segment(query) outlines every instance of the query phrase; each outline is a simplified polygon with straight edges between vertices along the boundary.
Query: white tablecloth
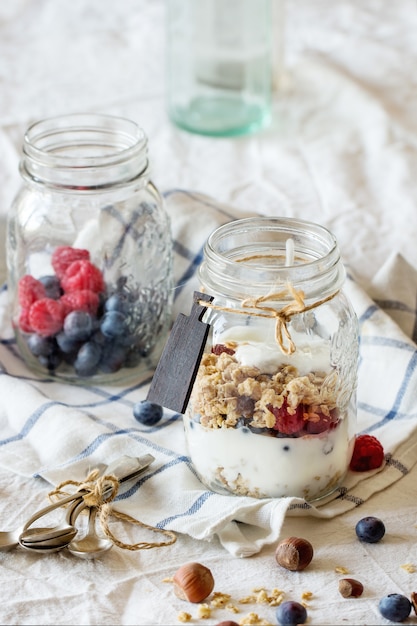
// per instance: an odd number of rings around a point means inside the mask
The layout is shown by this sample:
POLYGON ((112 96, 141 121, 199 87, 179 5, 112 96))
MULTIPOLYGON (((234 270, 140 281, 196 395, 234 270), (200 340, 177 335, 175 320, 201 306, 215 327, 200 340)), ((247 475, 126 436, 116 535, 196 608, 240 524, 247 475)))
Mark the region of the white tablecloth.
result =
MULTIPOLYGON (((336 233, 344 260, 368 294, 414 342, 416 284, 404 269, 397 275, 395 296, 384 291, 384 270, 401 254, 400 268, 417 265, 417 37, 417 6, 414 0, 340 0, 286 0, 286 71, 281 90, 276 94, 272 127, 254 136, 235 139, 211 139, 179 131, 167 121, 164 98, 164 4, 162 0, 100 0, 61 2, 50 0, 19 0, 0 4, 0 213, 3 224, 13 197, 20 185, 18 165, 22 134, 30 122, 51 115, 83 111, 121 114, 138 122, 148 134, 154 181, 162 191, 177 188, 204 193, 234 208, 236 213, 296 216, 322 223, 336 233)), ((329 520, 310 517, 285 517, 280 534, 306 536, 316 549, 312 566, 300 574, 283 571, 274 565, 274 544, 265 546, 259 554, 243 560, 225 551, 216 536, 209 543, 180 534, 176 544, 169 548, 132 553, 114 548, 101 561, 87 562, 62 552, 43 558, 21 551, 0 554, 0 621, 5 624, 176 624, 179 611, 191 612, 194 623, 215 624, 224 619, 242 620, 251 612, 275 624, 274 609, 264 604, 238 605, 238 599, 251 594, 254 587, 281 588, 289 599, 299 600, 305 590, 313 593, 308 605, 310 624, 387 624, 376 609, 380 597, 395 591, 409 596, 416 588, 416 575, 407 564, 417 568, 415 487, 416 465, 413 469, 356 508, 329 520), (198 608, 176 598, 165 579, 186 561, 199 561, 210 567, 216 580, 216 590, 231 594, 240 614, 216 608, 208 620, 198 619, 198 608), (364 515, 377 515, 386 522, 387 534, 381 544, 365 545, 355 540, 354 523, 364 515), (361 599, 343 599, 337 591, 338 567, 344 567, 366 587, 361 599)), ((4 445, 0 451, 0 529, 17 527, 32 510, 45 502, 50 484, 25 472, 27 459, 21 458, 21 472, 16 471, 16 461, 7 468, 4 445)), ((0 403, 3 417, 10 403, 5 398, 0 403)), ((129 394, 129 403, 140 398, 140 390, 129 394)), ((71 397, 77 397, 77 388, 70 388, 71 397)))

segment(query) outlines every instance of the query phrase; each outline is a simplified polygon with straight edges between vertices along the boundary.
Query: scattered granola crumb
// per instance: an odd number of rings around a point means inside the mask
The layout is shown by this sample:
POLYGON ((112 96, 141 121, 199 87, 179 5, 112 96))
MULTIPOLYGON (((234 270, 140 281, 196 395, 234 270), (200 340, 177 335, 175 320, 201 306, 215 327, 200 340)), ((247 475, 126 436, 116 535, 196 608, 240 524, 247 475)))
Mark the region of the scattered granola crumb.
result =
POLYGON ((161 580, 163 581, 161 582, 166 583, 172 583, 173 581, 173 577, 167 577, 161 580))
POLYGON ((198 608, 198 617, 202 619, 207 619, 212 616, 211 615, 211 609, 208 604, 203 603, 205 604, 200 604, 198 608))
POLYGON ((254 625, 259 626, 273 626, 271 623, 264 619, 259 617, 256 613, 252 612, 246 616, 239 621, 240 626, 254 625))
POLYGON ((334 571, 338 574, 342 574, 343 575, 348 574, 350 573, 348 569, 342 566, 336 566, 334 571))
POLYGON ((415 573, 417 570, 415 565, 408 563, 401 565, 400 567, 409 573, 415 573))
POLYGON ((192 618, 191 614, 187 612, 183 611, 178 614, 177 619, 179 621, 185 623, 185 622, 189 622, 192 618))
POLYGON ((249 604, 256 603, 256 597, 255 595, 251 595, 240 599, 237 601, 241 604, 249 604))
POLYGON ((268 604, 269 602, 269 597, 265 589, 262 589, 257 593, 256 598, 256 603, 259 604, 268 604))
POLYGON ((285 594, 281 589, 275 588, 268 594, 268 590, 263 587, 258 587, 253 589, 254 595, 250 595, 242 598, 238 601, 241 604, 267 604, 272 607, 275 607, 282 603, 285 594))
POLYGON ((235 606, 237 605, 231 604, 227 604, 225 607, 225 609, 229 610, 231 612, 236 614, 241 612, 240 611, 238 607, 235 606))
POLYGON ((224 607, 228 603, 231 598, 231 595, 220 592, 214 592, 211 601, 211 606, 215 607, 216 608, 220 608, 224 607))
POLYGON ((306 601, 311 600, 312 596, 313 598, 313 593, 310 591, 304 591, 301 596, 301 599, 306 601))
POLYGON ((275 607, 279 606, 282 602, 284 598, 285 594, 283 591, 277 588, 273 588, 275 589, 272 589, 271 593, 268 599, 269 601, 269 606, 274 607, 275 607))

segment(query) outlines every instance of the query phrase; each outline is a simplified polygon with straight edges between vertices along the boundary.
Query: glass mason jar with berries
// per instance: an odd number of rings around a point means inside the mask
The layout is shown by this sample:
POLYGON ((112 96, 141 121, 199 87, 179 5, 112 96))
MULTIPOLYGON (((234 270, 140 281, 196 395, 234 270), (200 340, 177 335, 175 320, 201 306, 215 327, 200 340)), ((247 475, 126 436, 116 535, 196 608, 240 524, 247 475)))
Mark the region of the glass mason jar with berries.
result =
POLYGON ((8 282, 12 320, 18 346, 27 365, 39 374, 68 382, 81 383, 117 383, 135 379, 153 370, 162 350, 171 320, 173 286, 172 269, 172 241, 169 221, 161 196, 149 177, 146 134, 133 121, 108 115, 78 114, 49 119, 32 124, 25 134, 20 168, 23 184, 12 205, 8 221, 7 248, 8 282))
POLYGON ((294 496, 311 501, 329 494, 339 486, 347 471, 353 450, 356 427, 356 401, 358 342, 357 318, 343 290, 345 273, 335 237, 322 226, 297 219, 264 217, 239 220, 220 227, 208 238, 200 271, 202 291, 213 298, 211 302, 199 301, 207 309, 202 320, 210 325, 209 338, 199 366, 184 419, 188 450, 195 469, 204 484, 214 491, 260 498, 294 496))

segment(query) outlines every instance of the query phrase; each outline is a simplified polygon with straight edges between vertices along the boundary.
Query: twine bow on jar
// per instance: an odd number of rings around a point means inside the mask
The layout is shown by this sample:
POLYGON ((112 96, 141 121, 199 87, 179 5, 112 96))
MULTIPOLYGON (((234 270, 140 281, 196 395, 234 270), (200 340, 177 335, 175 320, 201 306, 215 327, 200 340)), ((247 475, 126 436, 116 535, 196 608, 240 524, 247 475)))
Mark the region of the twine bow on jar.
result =
POLYGON ((238 309, 216 305, 211 302, 204 301, 204 306, 212 309, 244 315, 248 315, 247 309, 257 309, 249 314, 256 317, 275 318, 275 339, 283 354, 290 355, 296 351, 296 346, 292 338, 289 330, 287 326, 293 316, 299 314, 309 311, 333 299, 339 292, 333 293, 327 297, 314 302, 309 305, 305 305, 305 293, 301 290, 296 290, 291 283, 287 283, 287 287, 279 292, 270 293, 266 295, 252 298, 247 298, 241 301, 241 305, 242 309, 238 309), (288 303, 280 309, 265 305, 266 302, 277 302, 281 301, 289 295, 293 296, 293 301, 288 303))
POLYGON ((112 504, 119 490, 119 480, 113 475, 107 475, 101 476, 98 469, 91 471, 84 481, 80 482, 69 479, 61 483, 52 491, 48 495, 52 501, 54 498, 59 499, 69 494, 62 489, 68 485, 76 486, 78 491, 85 491, 85 494, 80 494, 88 508, 96 507, 99 521, 104 534, 112 541, 112 543, 122 549, 133 551, 163 547, 171 545, 176 542, 176 535, 171 531, 149 525, 129 515, 115 509, 112 504), (118 519, 125 522, 137 525, 153 532, 161 534, 167 537, 167 541, 159 542, 140 542, 132 544, 125 543, 117 538, 109 529, 109 521, 111 517, 118 519))

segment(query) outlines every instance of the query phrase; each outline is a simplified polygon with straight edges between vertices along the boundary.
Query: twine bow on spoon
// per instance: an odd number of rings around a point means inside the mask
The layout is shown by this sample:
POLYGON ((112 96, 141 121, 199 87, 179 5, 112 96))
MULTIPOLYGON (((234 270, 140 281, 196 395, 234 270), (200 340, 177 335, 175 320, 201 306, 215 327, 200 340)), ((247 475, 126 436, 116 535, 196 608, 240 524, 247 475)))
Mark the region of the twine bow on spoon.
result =
POLYGON ((120 482, 113 474, 101 476, 99 470, 93 470, 84 481, 80 482, 69 479, 61 483, 52 491, 48 494, 51 501, 55 497, 64 497, 68 494, 62 489, 68 485, 76 486, 78 491, 85 491, 86 493, 81 496, 87 507, 97 507, 97 516, 104 534, 112 541, 112 543, 122 549, 133 551, 163 547, 171 545, 176 542, 176 535, 171 531, 149 525, 129 515, 115 509, 112 504, 118 493, 120 482), (109 519, 113 517, 127 523, 135 524, 152 532, 161 534, 167 537, 167 541, 159 542, 140 542, 132 544, 125 543, 117 538, 110 530, 109 525, 109 519))

